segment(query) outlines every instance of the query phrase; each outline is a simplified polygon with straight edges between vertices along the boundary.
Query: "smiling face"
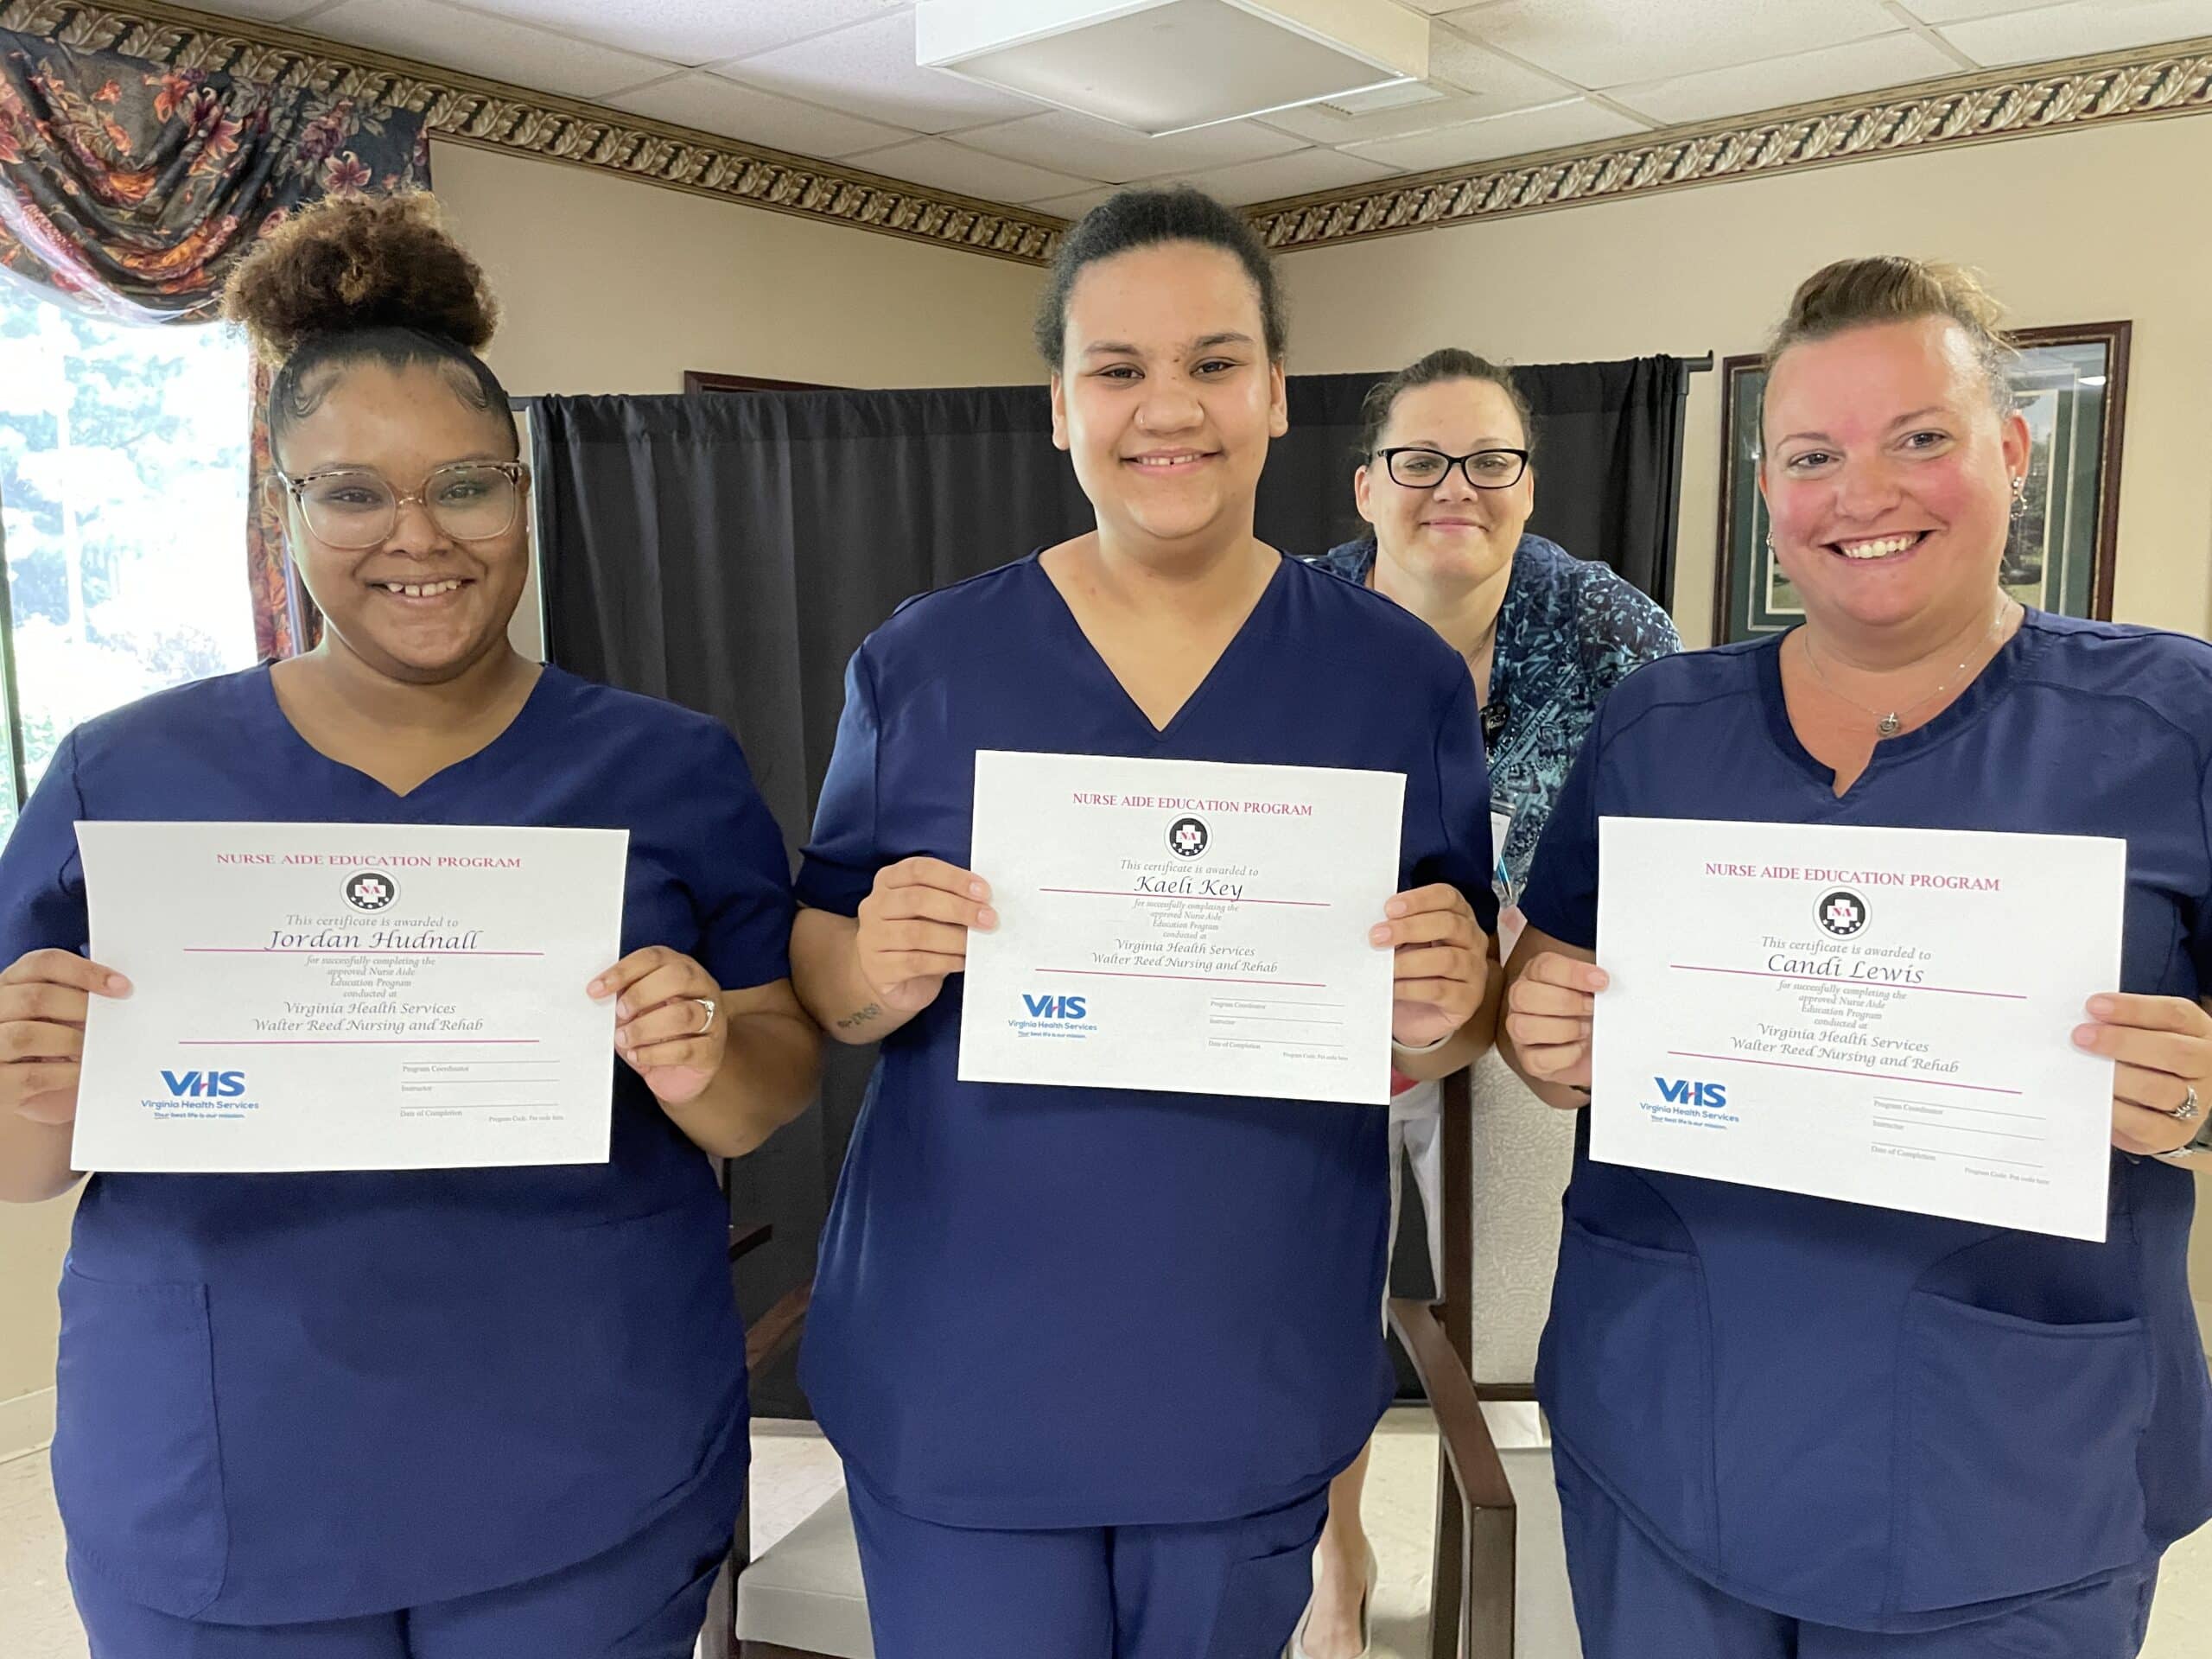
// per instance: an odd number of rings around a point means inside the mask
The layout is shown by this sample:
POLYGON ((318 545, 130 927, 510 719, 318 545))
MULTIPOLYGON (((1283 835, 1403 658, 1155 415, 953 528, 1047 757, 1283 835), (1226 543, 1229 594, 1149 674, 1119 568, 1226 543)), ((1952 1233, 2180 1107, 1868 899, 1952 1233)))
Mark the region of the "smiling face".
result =
POLYGON ((1808 620, 1830 630, 1872 633, 1889 628, 1948 634, 1989 615, 2011 520, 2012 480, 2025 469, 2030 437, 2019 413, 1999 414, 1967 332, 1947 317, 1866 325, 1788 347, 1773 366, 1764 394, 1761 486, 1769 507, 1777 561, 1801 593, 1808 620))
POLYGON ((1282 367, 1268 359, 1258 289, 1234 254, 1205 245, 1177 240, 1120 253, 1084 266, 1069 293, 1062 362, 1052 378, 1054 443, 1070 453, 1078 479, 1104 530, 1135 548, 1187 543, 1221 536, 1249 535, 1256 486, 1270 439, 1288 430, 1282 367))
MULTIPOLYGON (((1354 474, 1355 499, 1361 515, 1376 531, 1379 557, 1427 584, 1478 585, 1508 566, 1534 507, 1534 468, 1524 470, 1515 483, 1501 488, 1478 488, 1469 483, 1463 467, 1451 467, 1440 483, 1426 486, 1398 485, 1382 459, 1372 458, 1354 474)), ((1376 448, 1425 448, 1453 456, 1494 449, 1527 450, 1529 436, 1510 397, 1502 387, 1486 379, 1455 378, 1408 388, 1394 400, 1376 448)))
MULTIPOLYGON (((454 678, 505 644, 506 630, 524 588, 528 561, 526 481, 511 526, 492 537, 462 539, 448 533, 419 500, 404 501, 384 539, 369 547, 335 547, 316 537, 295 499, 288 508, 289 540, 306 587, 340 645, 391 679, 433 684, 454 678)), ((286 424, 277 442, 282 466, 294 480, 346 468, 374 472, 398 495, 420 494, 433 472, 461 461, 510 461, 516 453, 512 423, 505 411, 473 408, 436 367, 361 362, 342 367, 313 411, 286 424)))

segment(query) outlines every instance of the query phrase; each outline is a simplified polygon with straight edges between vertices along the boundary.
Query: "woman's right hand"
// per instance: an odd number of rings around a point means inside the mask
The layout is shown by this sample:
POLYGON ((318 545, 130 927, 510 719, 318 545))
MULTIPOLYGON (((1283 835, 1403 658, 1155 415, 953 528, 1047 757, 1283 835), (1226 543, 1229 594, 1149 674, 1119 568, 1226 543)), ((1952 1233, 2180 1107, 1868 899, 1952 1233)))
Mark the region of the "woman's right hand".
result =
POLYGON ((988 886, 973 874, 938 859, 916 855, 881 869, 858 910, 856 942, 861 974, 886 1008, 904 1014, 916 1014, 937 1000, 947 975, 964 969, 968 930, 995 928, 998 918, 988 906, 988 886))
POLYGON ((70 1124, 75 1118, 85 1024, 91 994, 119 998, 130 993, 129 982, 111 969, 67 950, 47 949, 28 952, 0 974, 0 1109, 35 1122, 55 1126, 70 1124))
POLYGON ((1506 995, 1503 1025, 1526 1076, 1532 1081, 1582 1090, 1585 1104, 1591 1079, 1592 1033, 1595 997, 1609 982, 1607 976, 1596 964, 1548 950, 1535 956, 1513 976, 1506 995))

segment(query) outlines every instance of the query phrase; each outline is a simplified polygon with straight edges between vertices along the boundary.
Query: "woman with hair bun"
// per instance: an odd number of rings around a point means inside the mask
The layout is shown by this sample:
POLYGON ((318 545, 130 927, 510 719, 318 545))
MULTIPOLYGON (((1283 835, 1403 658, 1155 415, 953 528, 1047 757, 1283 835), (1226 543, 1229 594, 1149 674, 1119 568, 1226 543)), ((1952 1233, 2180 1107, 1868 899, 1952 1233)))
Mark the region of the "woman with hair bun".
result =
POLYGON ((85 958, 86 898, 72 826, 81 818, 596 826, 629 831, 621 957, 588 988, 618 1002, 611 1158, 602 1165, 350 1173, 93 1176, 82 1195, 64 1281, 54 1473, 78 1605, 99 1659, 673 1659, 690 1653, 741 1502, 747 1455, 744 1348, 727 1280, 725 1213, 707 1156, 740 1156, 799 1111, 813 1092, 818 1040, 788 985, 788 874, 781 841, 729 734, 711 720, 527 661, 506 640, 527 570, 527 474, 505 392, 480 355, 494 322, 481 274, 421 198, 326 201, 282 226, 236 272, 227 306, 276 370, 269 414, 294 559, 327 626, 310 654, 157 694, 80 727, 66 740, 0 858, 0 1198, 37 1202, 76 1184, 68 1160, 88 996, 130 995, 121 977, 85 958))
POLYGON ((1197 190, 1126 190, 1089 213, 1064 241, 1038 317, 1038 346, 1052 369, 1052 429, 1095 512, 1095 526, 1018 562, 909 603, 860 646, 802 874, 792 956, 801 999, 842 1041, 884 1043, 823 1242, 803 1371, 811 1404, 844 1462, 877 1650, 887 1659, 1278 1659, 1306 1601, 1329 1481, 1364 1446, 1393 1388, 1379 1323, 1389 1197, 1382 1109, 1338 1102, 962 1082, 957 1067, 969 930, 995 926, 988 868, 970 871, 974 757, 985 748, 1378 770, 1406 776, 1396 894, 1377 916, 1345 916, 1346 943, 1393 953, 1393 1055, 1409 1075, 1440 1077, 1488 1047, 1493 1015, 1486 782, 1473 689, 1463 662, 1418 618, 1255 538, 1255 489, 1270 439, 1286 430, 1283 325, 1274 269, 1248 221, 1197 190))
MULTIPOLYGON (((2187 1280, 2193 1159, 2212 1151, 2212 645, 2182 634, 2044 614, 2004 591, 1999 569, 2032 452, 1994 302, 1964 270, 1890 256, 1837 261, 1802 283, 1768 350, 1760 479, 1777 563, 1801 595, 1804 621, 1784 634, 1660 660, 1626 679, 1601 708, 1540 841, 1509 980, 1502 1048, 1541 1097, 1567 1110, 1590 1104, 1592 1027, 1608 1019, 1598 924, 1602 818, 1649 817, 2107 836, 2126 843, 2126 930, 2117 980, 2048 1039, 2112 1062, 2107 1236, 2092 1243, 1592 1160, 1583 1114, 1537 1389, 1553 1428, 1568 1569, 1586 1659, 2126 1659, 2142 1646, 2162 1553, 2212 1516, 2212 1390, 2187 1280)), ((2059 907, 2075 898, 2055 885, 2019 902, 2059 907)))

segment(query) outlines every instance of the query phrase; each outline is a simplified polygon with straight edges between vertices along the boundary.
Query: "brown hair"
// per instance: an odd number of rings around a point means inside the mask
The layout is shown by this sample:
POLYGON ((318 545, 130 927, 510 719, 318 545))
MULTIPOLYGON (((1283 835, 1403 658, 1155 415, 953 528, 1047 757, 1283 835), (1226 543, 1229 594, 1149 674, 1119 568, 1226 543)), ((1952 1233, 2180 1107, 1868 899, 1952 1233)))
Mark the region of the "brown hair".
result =
POLYGON ((1363 466, 1371 461, 1399 397, 1407 391, 1426 385, 1457 380, 1483 381, 1498 387, 1507 398, 1523 428, 1523 446, 1533 454, 1536 445, 1531 410, 1509 369, 1459 347, 1442 347, 1432 352, 1370 388, 1362 403, 1363 428, 1357 459, 1363 466))
POLYGON ((1033 339, 1041 356, 1056 369, 1064 361, 1067 304, 1077 277, 1087 264, 1131 251, 1173 242, 1188 242, 1224 251, 1238 261, 1258 292, 1266 350, 1271 361, 1281 362, 1287 345, 1287 326, 1278 277, 1265 243, 1245 216, 1191 186, 1169 188, 1126 188, 1092 208, 1064 235, 1050 270, 1033 326, 1033 339))
POLYGON ((1999 327, 2004 310, 1974 271, 1960 265, 1886 255, 1840 260, 1821 268, 1799 285, 1785 317, 1769 340, 1764 359, 1769 373, 1790 346, 1827 339, 1855 327, 1932 318, 1948 319, 1964 331, 1999 413, 2009 413, 2017 404, 2012 377, 2018 356, 1999 327))
POLYGON ((498 308, 479 264, 442 229, 436 202, 426 194, 327 198, 274 226, 234 270, 225 289, 224 315, 245 328, 259 358, 274 370, 269 411, 273 437, 313 412, 346 369, 368 361, 395 369, 423 365, 439 370, 459 397, 474 407, 495 411, 512 427, 508 395, 478 353, 493 336, 498 308))

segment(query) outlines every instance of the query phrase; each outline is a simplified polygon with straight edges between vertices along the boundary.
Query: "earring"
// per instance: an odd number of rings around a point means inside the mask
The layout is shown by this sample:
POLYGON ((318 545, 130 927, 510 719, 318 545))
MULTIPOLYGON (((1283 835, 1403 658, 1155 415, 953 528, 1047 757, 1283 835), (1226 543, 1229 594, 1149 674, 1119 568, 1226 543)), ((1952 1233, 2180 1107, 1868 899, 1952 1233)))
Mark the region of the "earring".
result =
POLYGON ((1773 534, 1770 528, 1767 532, 1765 537, 1765 547, 1768 553, 1770 556, 1775 555, 1777 551, 1773 534))
POLYGON ((2011 480, 2012 496, 2012 514, 2016 518, 2024 517, 2025 510, 2025 499, 2024 496, 2025 480, 2024 475, 2014 475, 2011 480))

